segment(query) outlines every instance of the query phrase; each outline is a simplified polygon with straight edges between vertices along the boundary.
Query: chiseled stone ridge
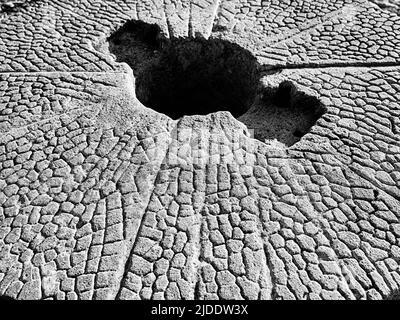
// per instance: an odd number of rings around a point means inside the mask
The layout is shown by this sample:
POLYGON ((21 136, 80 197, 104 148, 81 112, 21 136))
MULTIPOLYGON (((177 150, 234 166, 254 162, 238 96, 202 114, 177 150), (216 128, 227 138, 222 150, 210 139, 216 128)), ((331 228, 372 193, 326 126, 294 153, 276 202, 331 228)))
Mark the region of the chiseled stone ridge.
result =
MULTIPOLYGON (((0 1, 0 297, 19 299, 385 299, 396 296, 400 288, 400 16, 365 0, 44 0, 18 1, 0 1), (208 113, 174 118, 150 108, 141 99, 149 88, 143 86, 143 70, 156 61, 161 49, 178 43, 184 53, 187 39, 192 47, 214 40, 213 59, 227 59, 228 79, 248 79, 233 73, 256 70, 247 76, 256 86, 246 88, 246 99, 256 101, 236 115, 228 107, 208 113), (129 39, 134 63, 120 58, 109 40, 130 21, 140 21, 145 26, 158 25, 158 35, 127 33, 121 39, 129 39), (235 58, 249 62, 249 69, 229 69, 235 58)), ((176 71, 189 61, 176 54, 176 71)), ((227 80, 227 94, 238 94, 227 80)), ((154 81, 147 82, 154 95, 154 81)))

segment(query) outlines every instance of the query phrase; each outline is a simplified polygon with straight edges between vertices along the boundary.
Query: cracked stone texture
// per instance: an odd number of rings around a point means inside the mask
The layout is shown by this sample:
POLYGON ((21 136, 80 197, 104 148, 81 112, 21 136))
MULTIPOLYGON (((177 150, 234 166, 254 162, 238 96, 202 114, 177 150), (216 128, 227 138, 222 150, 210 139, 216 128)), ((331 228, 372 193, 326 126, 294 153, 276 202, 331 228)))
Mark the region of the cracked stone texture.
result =
POLYGON ((291 1, 231 0, 101 0, 37 0, 0 13, 0 296, 21 299, 384 299, 393 295, 400 287, 400 52, 400 16, 361 0, 299 0, 291 1), (168 37, 211 36, 231 41, 252 52, 265 69, 274 68, 274 72, 266 72, 261 81, 266 87, 289 79, 301 90, 323 101, 327 111, 301 140, 289 148, 268 145, 251 138, 247 128, 227 112, 182 118, 176 121, 145 107, 135 98, 133 71, 100 48, 105 39, 127 21, 132 19, 158 24, 168 37), (228 152, 217 152, 211 162, 191 142, 204 129, 210 134, 201 146, 226 145, 233 134, 243 141, 228 152))

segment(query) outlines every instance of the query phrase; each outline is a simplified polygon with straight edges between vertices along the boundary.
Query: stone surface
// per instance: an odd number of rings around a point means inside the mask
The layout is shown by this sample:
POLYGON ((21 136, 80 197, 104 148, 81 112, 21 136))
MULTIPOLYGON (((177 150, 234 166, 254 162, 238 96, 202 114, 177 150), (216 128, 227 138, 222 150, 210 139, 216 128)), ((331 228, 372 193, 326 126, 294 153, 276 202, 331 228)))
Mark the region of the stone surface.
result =
POLYGON ((21 299, 382 299, 397 297, 400 285, 400 84, 400 17, 365 0, 293 1, 201 0, 78 0, 33 1, 2 1, 0 13, 0 296, 21 299), (276 117, 271 101, 260 99, 249 114, 236 118, 228 111, 172 119, 145 106, 138 100, 135 90, 135 74, 126 63, 120 63, 108 48, 107 38, 131 19, 158 25, 165 38, 210 38, 237 44, 256 58, 260 74, 260 87, 276 90, 285 81, 292 83, 304 99, 293 100, 290 86, 287 104, 322 104, 324 112, 311 124, 302 112, 276 117), (251 129, 261 129, 263 134, 252 137, 251 129))

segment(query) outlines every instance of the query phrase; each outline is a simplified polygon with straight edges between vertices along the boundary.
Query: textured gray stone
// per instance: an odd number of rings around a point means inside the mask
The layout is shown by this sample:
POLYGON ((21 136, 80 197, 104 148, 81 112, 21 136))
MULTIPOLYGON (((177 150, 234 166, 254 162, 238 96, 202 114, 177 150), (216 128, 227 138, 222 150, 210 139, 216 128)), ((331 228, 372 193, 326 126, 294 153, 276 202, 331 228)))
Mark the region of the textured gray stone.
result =
MULTIPOLYGON (((96 1, 64 0, 12 1, 0 1, 0 200, 0 296, 18 299, 257 299, 387 299, 399 292, 400 230, 400 106, 400 46, 399 0, 265 1, 190 0, 96 1), (172 45, 192 77, 208 83, 215 87, 215 68, 224 76, 217 81, 235 85, 220 96, 203 92, 182 108, 187 113, 171 116, 179 107, 152 111, 154 97, 165 97, 177 75, 155 82, 157 61, 172 45), (191 70, 193 59, 199 59, 204 70, 191 70), (238 54, 229 57, 226 48, 238 54), (141 83, 158 84, 140 88, 141 83), (200 103, 204 110, 193 110, 200 103), (211 103, 216 109, 205 110, 211 103)), ((186 99, 175 99, 177 106, 186 99)))

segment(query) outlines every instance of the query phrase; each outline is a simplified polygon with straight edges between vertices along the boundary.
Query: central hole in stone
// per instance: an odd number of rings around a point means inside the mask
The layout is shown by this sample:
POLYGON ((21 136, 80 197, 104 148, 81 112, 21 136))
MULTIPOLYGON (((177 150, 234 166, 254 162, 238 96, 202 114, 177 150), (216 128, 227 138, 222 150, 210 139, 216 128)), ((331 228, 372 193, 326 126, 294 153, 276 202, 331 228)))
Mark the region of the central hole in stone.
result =
POLYGON ((203 115, 219 111, 230 111, 234 117, 238 117, 248 110, 255 98, 259 81, 257 61, 252 54, 239 46, 230 42, 218 39, 187 38, 183 39, 161 39, 158 26, 146 24, 139 21, 131 21, 116 33, 110 37, 110 51, 117 55, 119 60, 125 61, 132 67, 136 80, 136 95, 143 105, 168 115, 175 120, 185 115, 203 115), (127 42, 131 43, 130 47, 125 46, 127 42))
POLYGON ((264 142, 275 141, 291 146, 305 135, 326 110, 318 99, 298 90, 291 81, 283 81, 275 87, 262 87, 260 67, 252 53, 236 44, 220 39, 189 38, 169 39, 163 36, 159 26, 139 21, 128 21, 108 38, 109 51, 114 54, 119 62, 125 62, 132 68, 135 79, 135 90, 137 98, 146 106, 176 119, 186 115, 204 115, 219 111, 228 111, 236 118, 254 132, 254 137, 264 142))

